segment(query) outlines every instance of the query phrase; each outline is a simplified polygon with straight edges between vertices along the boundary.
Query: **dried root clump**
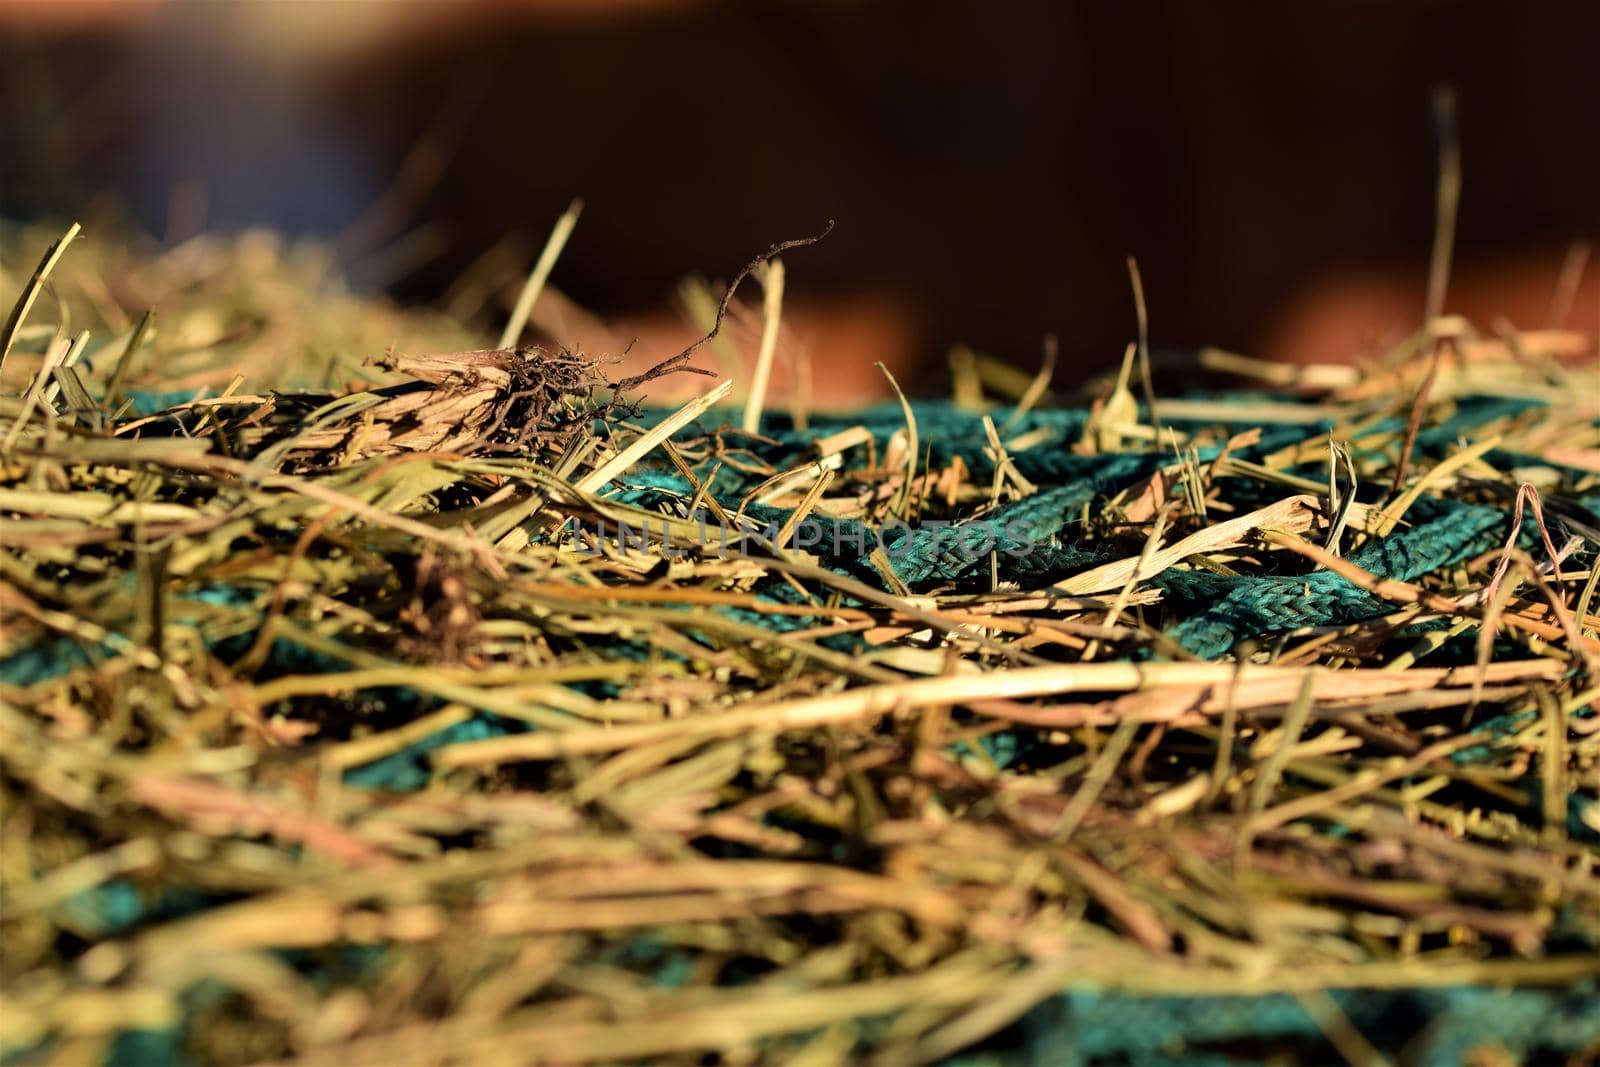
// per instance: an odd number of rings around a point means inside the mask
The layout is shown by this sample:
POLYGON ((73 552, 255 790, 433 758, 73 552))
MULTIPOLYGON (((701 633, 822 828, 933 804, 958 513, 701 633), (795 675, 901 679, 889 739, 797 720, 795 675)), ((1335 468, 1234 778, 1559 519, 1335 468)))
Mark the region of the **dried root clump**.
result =
POLYGON ((233 453, 267 458, 285 470, 304 472, 343 466, 369 458, 432 452, 457 456, 538 456, 559 453, 574 435, 611 411, 615 401, 596 398, 596 391, 608 386, 597 361, 573 351, 554 352, 533 347, 411 355, 388 354, 371 362, 382 370, 405 376, 404 382, 342 394, 282 393, 180 404, 117 429, 127 436, 216 435, 233 453))

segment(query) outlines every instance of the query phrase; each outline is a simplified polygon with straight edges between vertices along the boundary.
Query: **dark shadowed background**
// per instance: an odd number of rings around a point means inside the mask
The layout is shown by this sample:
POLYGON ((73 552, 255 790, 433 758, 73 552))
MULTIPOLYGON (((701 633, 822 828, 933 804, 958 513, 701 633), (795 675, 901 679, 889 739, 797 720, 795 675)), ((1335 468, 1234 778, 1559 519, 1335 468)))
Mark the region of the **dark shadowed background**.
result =
MULTIPOLYGON (((619 325, 583 339, 587 347, 626 344, 657 358, 688 334, 670 307, 677 280, 690 270, 724 278, 767 244, 838 222, 825 243, 788 256, 790 325, 813 349, 819 397, 839 403, 882 392, 872 360, 883 359, 922 392, 937 387, 946 349, 957 341, 1025 364, 1037 361, 1044 334, 1060 335, 1066 378, 1105 368, 1134 334, 1125 256, 1139 258, 1156 341, 1177 347, 1208 343, 1282 359, 1342 360, 1415 327, 1421 318, 1439 149, 1428 103, 1437 84, 1457 88, 1464 183, 1451 306, 1481 321, 1544 325, 1564 256, 1600 231, 1600 3, 888 3, 484 0, 454 4, 266 1, 223 4, 38 0, 5 6, 0 22, 0 215, 33 220, 113 211, 160 241, 257 224, 336 238, 356 278, 411 300, 438 300, 470 268, 498 281, 502 299, 481 312, 487 323, 503 310, 555 217, 577 195, 587 207, 553 280, 568 296, 619 325)), ((1592 269, 1567 323, 1600 327, 1600 286, 1592 269)))

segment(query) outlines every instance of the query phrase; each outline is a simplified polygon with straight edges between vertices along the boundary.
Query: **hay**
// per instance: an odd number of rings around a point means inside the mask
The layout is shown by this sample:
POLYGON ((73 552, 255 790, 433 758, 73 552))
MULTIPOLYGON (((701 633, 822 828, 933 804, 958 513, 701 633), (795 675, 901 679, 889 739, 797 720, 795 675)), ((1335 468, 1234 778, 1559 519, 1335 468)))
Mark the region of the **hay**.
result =
POLYGON ((1204 360, 1273 381, 1272 392, 1163 398, 1160 433, 1128 387, 1063 405, 1035 381, 1018 409, 986 406, 973 354, 963 353, 960 405, 924 401, 793 423, 761 403, 720 407, 727 384, 677 413, 639 408, 587 358, 530 347, 481 351, 457 327, 355 300, 297 251, 258 238, 198 242, 148 261, 78 245, 51 253, 7 327, 0 466, 0 870, 5 884, 0 1042, 6 1063, 918 1063, 1102 1063, 1368 1060, 1409 1043, 1408 1063, 1574 1055, 1600 1041, 1600 722, 1596 695, 1600 421, 1596 375, 1557 359, 1588 342, 1563 332, 1481 336, 1452 319, 1429 323, 1424 358, 1298 371, 1210 352, 1204 360), (159 316, 139 318, 116 293, 152 296, 159 316))

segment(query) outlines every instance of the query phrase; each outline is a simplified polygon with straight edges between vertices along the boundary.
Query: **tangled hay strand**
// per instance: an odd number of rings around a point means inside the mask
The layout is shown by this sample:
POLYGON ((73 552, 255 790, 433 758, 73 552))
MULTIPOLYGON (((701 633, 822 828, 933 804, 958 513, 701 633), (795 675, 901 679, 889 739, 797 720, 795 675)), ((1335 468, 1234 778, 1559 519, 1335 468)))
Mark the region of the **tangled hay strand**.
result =
MULTIPOLYGON (((1600 426, 1595 372, 1559 360, 1589 342, 1559 331, 1484 338, 1457 322, 1434 360, 1398 357, 1366 368, 1283 369, 1208 352, 1201 361, 1277 381, 1270 392, 1163 398, 1159 437, 1122 379, 1086 404, 993 406, 960 381, 964 404, 923 402, 735 431, 733 408, 639 411, 586 359, 528 348, 385 356, 385 380, 311 395, 232 375, 277 364, 299 327, 266 318, 255 332, 195 346, 185 331, 157 334, 128 378, 36 308, 10 337, 0 409, 0 797, 4 797, 1 1044, 7 1063, 1143 1063, 1181 1054, 1309 1064, 1407 1046, 1407 1063, 1576 1056, 1600 1040, 1600 721, 1595 714, 1600 426)), ((161 308, 162 321, 228 321, 230 273, 161 308)), ((412 349, 404 318, 377 308, 392 336, 373 349, 412 349)), ((135 329, 108 309, 95 333, 135 329)))

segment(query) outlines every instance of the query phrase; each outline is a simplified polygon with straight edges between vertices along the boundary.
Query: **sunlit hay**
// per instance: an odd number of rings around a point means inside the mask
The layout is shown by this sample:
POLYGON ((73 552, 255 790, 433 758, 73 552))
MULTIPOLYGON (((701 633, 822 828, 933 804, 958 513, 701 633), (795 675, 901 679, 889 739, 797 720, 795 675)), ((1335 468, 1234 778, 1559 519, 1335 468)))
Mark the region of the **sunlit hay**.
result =
POLYGON ((0 404, 0 878, 0 1052, 8 1063, 918 1063, 1130 1063, 1180 1051, 1238 1062, 1319 1063, 1407 1046, 1408 1062, 1563 1062, 1600 1040, 1600 721, 1597 711, 1600 382, 1566 358, 1593 341, 1559 330, 1488 337, 1453 319, 1429 322, 1416 357, 1369 367, 1284 368, 1207 350, 1193 360, 1248 380, 1248 393, 1160 397, 1158 435, 1129 360, 1106 389, 1071 398, 966 354, 957 405, 922 399, 792 424, 730 381, 676 412, 638 408, 603 360, 532 343, 495 349, 466 328, 353 297, 295 251, 206 238, 151 260, 105 244, 69 244, 35 283, 8 246, 6 282, 33 305, 12 317, 0 404), (1007 408, 983 394, 998 374, 1025 402, 1007 408))

